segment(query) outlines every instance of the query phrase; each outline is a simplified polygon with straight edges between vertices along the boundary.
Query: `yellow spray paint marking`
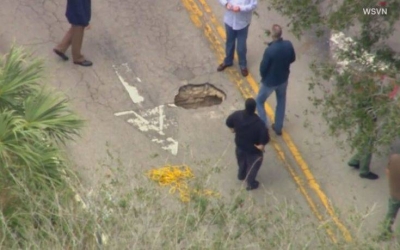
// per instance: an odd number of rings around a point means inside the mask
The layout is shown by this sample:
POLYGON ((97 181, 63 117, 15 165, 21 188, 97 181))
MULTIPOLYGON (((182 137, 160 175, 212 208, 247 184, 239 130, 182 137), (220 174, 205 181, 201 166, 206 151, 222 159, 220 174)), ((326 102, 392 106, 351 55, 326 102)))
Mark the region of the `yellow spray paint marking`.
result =
MULTIPOLYGON (((344 238, 348 241, 352 240, 351 234, 344 225, 340 222, 328 200, 327 196, 322 191, 305 162, 302 158, 298 150, 287 133, 284 130, 282 136, 290 151, 306 178, 308 186, 314 191, 321 201, 330 216, 332 217, 333 221, 342 232, 344 238)), ((245 83, 237 70, 227 69, 229 77, 235 83, 239 90, 245 98, 252 97, 257 93, 259 89, 258 85, 250 73, 247 79, 248 84, 245 83)), ((305 197, 313 212, 320 221, 323 221, 323 217, 318 211, 315 204, 307 192, 304 186, 301 182, 301 179, 287 162, 284 154, 281 148, 276 142, 272 142, 274 148, 277 152, 280 158, 284 163, 292 177, 300 189, 301 192, 305 197)), ((198 14, 198 18, 202 23, 201 27, 203 28, 206 37, 210 42, 217 55, 218 60, 221 61, 224 59, 225 53, 219 38, 214 33, 212 28, 207 20, 202 20, 203 14, 198 14)), ((209 17, 211 24, 217 32, 220 38, 225 39, 225 32, 213 14, 211 9, 205 0, 198 0, 209 17)), ((199 8, 194 0, 182 0, 190 15, 197 15, 199 8)), ((265 106, 266 112, 272 122, 274 119, 274 113, 271 107, 266 102, 265 106)), ((326 228, 328 234, 333 241, 337 242, 332 232, 329 228, 326 228)))
POLYGON ((193 190, 189 187, 188 182, 189 180, 194 178, 194 175, 191 169, 187 166, 167 166, 157 169, 152 169, 146 173, 148 177, 152 180, 156 182, 161 186, 170 186, 169 194, 173 194, 179 191, 179 195, 182 202, 189 202, 193 193, 200 196, 208 196, 219 197, 220 194, 211 190, 199 190, 195 189, 193 190))

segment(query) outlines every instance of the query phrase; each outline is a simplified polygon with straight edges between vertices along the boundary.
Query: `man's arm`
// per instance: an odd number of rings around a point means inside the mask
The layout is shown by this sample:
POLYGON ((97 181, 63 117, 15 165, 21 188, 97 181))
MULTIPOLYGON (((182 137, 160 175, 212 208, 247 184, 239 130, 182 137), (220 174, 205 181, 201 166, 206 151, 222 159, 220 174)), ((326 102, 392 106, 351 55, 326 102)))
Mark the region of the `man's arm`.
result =
POLYGON ((264 53, 263 58, 260 64, 260 74, 263 79, 267 74, 271 63, 271 60, 268 52, 268 48, 266 48, 264 53))
POLYGON ((292 54, 291 63, 295 62, 296 58, 296 56, 294 48, 292 44, 291 43, 291 48, 292 54))
POLYGON ((264 152, 265 145, 267 145, 268 144, 270 140, 269 131, 264 125, 264 123, 263 122, 261 126, 260 127, 259 137, 260 136, 259 144, 253 145, 259 150, 264 152))
POLYGON ((235 119, 236 115, 236 111, 235 113, 233 113, 229 116, 228 117, 226 121, 226 125, 234 134, 235 130, 234 132, 234 126, 236 118, 235 119))
POLYGON ((262 126, 261 125, 260 134, 260 144, 264 145, 268 144, 270 140, 269 131, 266 127, 262 126))
MULTIPOLYGON (((252 0, 249 4, 241 5, 234 5, 239 7, 239 11, 244 12, 248 12, 252 11, 256 8, 258 4, 257 0, 252 0)), ((219 0, 222 1, 224 0, 219 0)))

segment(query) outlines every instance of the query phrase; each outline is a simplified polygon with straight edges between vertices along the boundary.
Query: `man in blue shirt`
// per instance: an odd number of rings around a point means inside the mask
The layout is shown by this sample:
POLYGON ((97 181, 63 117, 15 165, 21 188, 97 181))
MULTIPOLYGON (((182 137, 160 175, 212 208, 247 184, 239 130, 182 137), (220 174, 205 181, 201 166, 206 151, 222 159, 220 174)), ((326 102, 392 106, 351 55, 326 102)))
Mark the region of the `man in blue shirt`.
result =
POLYGON ((81 50, 84 36, 84 31, 87 26, 88 28, 91 18, 91 0, 67 0, 66 16, 68 21, 71 25, 70 29, 67 32, 62 40, 53 50, 59 57, 66 61, 70 59, 64 54, 71 45, 72 51, 73 63, 78 65, 87 67, 93 64, 91 61, 85 59, 85 57, 81 54, 81 50))
POLYGON ((226 32, 226 55, 224 61, 218 66, 217 71, 223 71, 224 69, 233 65, 234 56, 236 41, 237 39, 237 53, 239 58, 239 64, 241 71, 242 75, 246 77, 248 73, 246 56, 247 50, 246 40, 247 40, 249 26, 251 22, 253 10, 257 7, 257 0, 219 0, 222 5, 226 7, 226 11, 224 16, 224 20, 226 32))
POLYGON ((290 65, 296 60, 295 52, 292 44, 290 41, 282 39, 282 29, 278 24, 273 24, 271 33, 273 40, 265 50, 262 61, 260 65, 261 84, 259 92, 256 99, 257 105, 257 110, 258 114, 268 128, 268 122, 264 106, 265 102, 272 92, 276 92, 277 103, 275 113, 275 124, 272 124, 272 128, 277 135, 281 135, 284 120, 286 101, 286 93, 290 71, 290 65))
POLYGON ((252 98, 248 98, 245 103, 245 109, 243 110, 236 111, 229 116, 226 121, 226 125, 235 133, 236 155, 239 167, 238 176, 238 180, 247 180, 247 190, 258 189, 259 183, 256 179, 257 174, 262 164, 263 158, 264 147, 270 140, 268 131, 265 127, 263 121, 255 114, 256 106, 256 101, 252 98))

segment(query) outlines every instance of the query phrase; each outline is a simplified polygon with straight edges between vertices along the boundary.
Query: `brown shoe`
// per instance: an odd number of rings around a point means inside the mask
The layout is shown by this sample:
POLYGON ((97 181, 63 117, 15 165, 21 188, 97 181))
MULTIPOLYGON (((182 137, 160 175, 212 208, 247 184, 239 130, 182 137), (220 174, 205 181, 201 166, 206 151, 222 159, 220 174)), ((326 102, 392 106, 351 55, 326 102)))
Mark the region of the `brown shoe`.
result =
POLYGON ((243 68, 242 70, 241 68, 241 72, 242 76, 247 77, 249 73, 247 68, 243 68))
POLYGON ((231 65, 227 65, 223 63, 222 63, 218 66, 217 71, 220 72, 224 70, 228 67, 233 66, 231 65))

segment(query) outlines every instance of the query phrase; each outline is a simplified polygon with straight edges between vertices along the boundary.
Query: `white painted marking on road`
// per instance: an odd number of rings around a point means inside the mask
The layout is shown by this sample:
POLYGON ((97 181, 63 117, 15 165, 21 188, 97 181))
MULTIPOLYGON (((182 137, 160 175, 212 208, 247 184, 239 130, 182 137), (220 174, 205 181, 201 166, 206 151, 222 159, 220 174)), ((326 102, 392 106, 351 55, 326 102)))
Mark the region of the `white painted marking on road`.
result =
POLYGON ((157 127, 153 125, 147 120, 143 117, 137 113, 133 111, 133 113, 136 117, 136 119, 129 119, 128 122, 137 126, 141 131, 146 132, 152 130, 157 131, 159 130, 158 127, 157 127))
MULTIPOLYGON (((177 155, 179 143, 171 137, 167 137, 164 132, 165 129, 171 126, 177 126, 177 123, 172 119, 166 119, 165 112, 165 105, 161 105, 152 109, 141 111, 136 112, 132 110, 127 111, 123 111, 113 114, 118 117, 120 116, 133 115, 133 118, 128 119, 127 122, 133 125, 143 132, 155 132, 159 135, 154 135, 154 133, 148 133, 148 135, 151 139, 151 141, 161 145, 161 148, 167 151, 170 151, 173 155, 177 155)), ((136 87, 130 86, 128 82, 124 79, 118 71, 115 65, 113 65, 114 70, 120 81, 123 85, 127 91, 133 103, 139 104, 144 101, 144 97, 140 96, 140 95, 136 87)), ((126 72, 132 72, 127 63, 120 65, 126 68, 126 72)), ((140 78, 135 76, 137 82, 142 82, 140 78)), ((168 104, 169 107, 176 107, 176 105, 172 104, 168 104)))
POLYGON ((159 130, 160 134, 163 134, 164 122, 164 105, 160 105, 159 108, 159 130))
POLYGON ((178 107, 174 104, 168 104, 169 107, 175 107, 173 108, 178 107))
POLYGON ((173 138, 169 137, 168 139, 167 137, 167 141, 171 143, 167 146, 163 147, 163 149, 171 151, 171 152, 173 155, 177 155, 178 151, 178 146, 179 144, 177 140, 176 142, 173 138))
POLYGON ((141 96, 138 91, 136 87, 132 86, 131 87, 127 81, 125 81, 125 80, 115 68, 114 66, 114 68, 116 73, 120 81, 125 88, 129 95, 133 103, 137 104, 142 102, 144 101, 144 97, 141 96))
POLYGON ((127 120, 128 122, 135 125, 142 131, 148 131, 152 130, 157 132, 161 135, 165 135, 164 130, 172 125, 177 125, 171 120, 166 119, 164 112, 164 104, 149 110, 138 113, 132 110, 128 111, 119 112, 114 114, 116 116, 121 116, 133 114, 136 118, 127 120))
POLYGON ((171 126, 177 126, 176 122, 170 119, 166 119, 165 110, 164 111, 165 105, 160 105, 160 106, 144 111, 140 111, 136 112, 132 110, 119 112, 114 114, 116 116, 133 115, 134 117, 127 120, 127 122, 133 125, 141 131, 144 132, 148 132, 152 131, 157 133, 159 135, 156 137, 150 134, 151 138, 151 141, 161 145, 161 148, 172 153, 173 155, 177 155, 179 146, 179 142, 171 137, 166 137, 164 130, 171 126))
POLYGON ((167 151, 170 151, 173 155, 177 155, 178 151, 179 143, 172 138, 170 137, 169 137, 165 140, 158 139, 156 138, 152 139, 152 143, 153 142, 160 144, 167 144, 164 146, 162 146, 162 150, 163 149, 167 151))
POLYGON ((113 114, 116 116, 122 116, 130 114, 134 114, 136 112, 132 111, 123 111, 125 112, 120 112, 113 114))

